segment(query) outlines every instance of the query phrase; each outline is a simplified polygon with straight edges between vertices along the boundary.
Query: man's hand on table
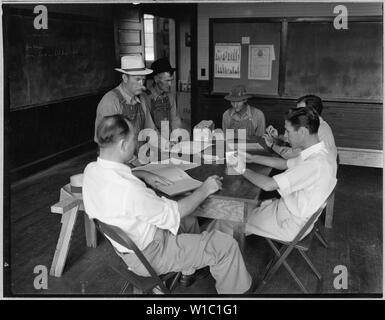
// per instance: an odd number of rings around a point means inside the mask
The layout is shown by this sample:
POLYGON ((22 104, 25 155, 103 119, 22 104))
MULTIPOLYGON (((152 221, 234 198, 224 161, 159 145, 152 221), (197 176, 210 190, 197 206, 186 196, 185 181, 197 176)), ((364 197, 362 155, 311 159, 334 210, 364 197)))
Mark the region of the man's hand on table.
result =
POLYGON ((216 175, 215 175, 208 177, 203 183, 201 187, 200 187, 203 192, 208 196, 216 192, 221 189, 222 189, 222 183, 223 177, 220 177, 216 175))
POLYGON ((249 163, 255 163, 255 156, 251 154, 247 153, 246 154, 246 162, 249 163))

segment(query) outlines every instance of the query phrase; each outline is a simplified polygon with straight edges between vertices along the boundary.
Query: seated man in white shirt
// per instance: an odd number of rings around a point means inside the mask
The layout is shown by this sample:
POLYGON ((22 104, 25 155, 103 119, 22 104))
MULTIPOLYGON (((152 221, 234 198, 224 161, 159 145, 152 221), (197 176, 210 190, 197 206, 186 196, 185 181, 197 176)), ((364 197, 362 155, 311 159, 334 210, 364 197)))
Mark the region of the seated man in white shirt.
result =
MULTIPOLYGON (((256 163, 286 171, 271 177, 260 174, 247 168, 243 174, 246 179, 265 191, 277 190, 281 197, 280 199, 268 200, 262 203, 249 217, 245 228, 246 232, 284 241, 292 241, 310 217, 320 208, 332 191, 336 183, 336 160, 326 149, 324 141, 320 142, 318 137, 319 117, 316 111, 310 107, 293 109, 285 121, 285 127, 289 142, 295 148, 299 148, 301 151, 298 157, 287 160, 280 158, 246 154, 247 162, 256 163)), ((231 224, 223 220, 210 226, 228 233, 232 232, 233 228, 231 224)))
MULTIPOLYGON (((320 120, 320 125, 318 131, 318 136, 320 140, 324 142, 327 150, 337 159, 337 149, 335 143, 334 137, 331 129, 327 122, 322 119, 321 116, 323 108, 323 104, 321 99, 317 96, 313 95, 306 95, 297 99, 297 108, 300 108, 308 106, 313 107, 317 112, 319 116, 320 120)), ((278 141, 281 140, 286 140, 286 138, 280 139, 278 136, 278 132, 273 126, 269 126, 266 130, 267 134, 263 135, 267 145, 274 151, 285 159, 293 158, 298 156, 301 151, 300 149, 282 145, 284 141, 278 141)))
MULTIPOLYGON (((215 280, 218 293, 230 293, 241 294, 250 289, 252 281, 250 276, 246 269, 238 244, 232 237, 217 230, 199 233, 199 227, 195 217, 188 217, 208 196, 221 188, 221 179, 217 176, 211 176, 193 193, 178 201, 174 201, 157 195, 154 191, 146 186, 137 176, 145 178, 146 172, 138 173, 134 176, 128 166, 124 164, 133 156, 136 144, 133 126, 124 115, 114 115, 103 118, 97 129, 97 139, 100 150, 100 154, 96 162, 89 163, 84 171, 83 190, 83 198, 85 209, 90 218, 96 218, 101 221, 121 228, 136 244, 159 274, 163 274, 173 271, 191 274, 196 270, 208 266, 215 280), (191 231, 196 233, 183 233, 191 231)), ((131 270, 141 276, 148 276, 147 271, 133 252, 111 240, 116 250, 131 270)))

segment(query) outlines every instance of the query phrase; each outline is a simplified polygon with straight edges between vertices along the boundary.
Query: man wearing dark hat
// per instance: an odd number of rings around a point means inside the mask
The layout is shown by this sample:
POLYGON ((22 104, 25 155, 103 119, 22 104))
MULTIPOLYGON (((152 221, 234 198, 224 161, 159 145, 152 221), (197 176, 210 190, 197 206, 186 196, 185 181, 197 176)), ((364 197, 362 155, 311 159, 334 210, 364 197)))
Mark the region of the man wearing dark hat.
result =
MULTIPOLYGON (((146 68, 143 59, 141 55, 129 55, 121 57, 121 68, 115 68, 115 70, 122 73, 122 82, 115 88, 105 94, 99 103, 97 108, 95 124, 95 134, 94 139, 97 144, 96 129, 104 117, 116 114, 122 114, 129 118, 132 124, 133 124, 135 136, 138 137, 139 132, 145 128, 155 129, 155 126, 152 120, 150 112, 144 92, 146 88, 144 86, 146 75, 152 74, 152 70, 146 68)), ((137 149, 135 153, 137 155, 140 145, 141 144, 137 144, 137 149)))
POLYGON ((231 102, 232 108, 228 109, 223 115, 222 122, 222 128, 225 133, 227 129, 235 129, 235 138, 237 135, 237 129, 246 129, 247 138, 251 138, 257 136, 262 136, 265 131, 265 117, 262 111, 254 107, 252 107, 247 103, 247 99, 251 97, 250 95, 246 93, 246 89, 243 85, 239 85, 232 88, 230 92, 225 98, 226 100, 231 102))
POLYGON ((170 132, 175 129, 181 127, 181 120, 177 113, 176 101, 175 94, 171 92, 171 84, 174 79, 173 74, 176 69, 172 68, 167 58, 162 58, 152 62, 151 68, 153 71, 152 75, 154 82, 147 92, 150 102, 150 109, 151 115, 156 127, 160 132, 161 128, 161 121, 169 121, 169 128, 170 132))

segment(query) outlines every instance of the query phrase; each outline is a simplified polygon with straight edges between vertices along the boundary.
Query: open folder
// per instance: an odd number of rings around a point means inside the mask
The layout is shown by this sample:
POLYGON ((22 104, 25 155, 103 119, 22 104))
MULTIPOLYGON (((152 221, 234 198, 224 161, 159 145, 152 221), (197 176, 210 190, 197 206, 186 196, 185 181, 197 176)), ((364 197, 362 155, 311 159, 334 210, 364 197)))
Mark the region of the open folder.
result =
POLYGON ((170 196, 173 196, 197 189, 199 187, 202 185, 202 182, 192 178, 180 168, 175 166, 175 167, 168 166, 166 167, 157 167, 147 168, 141 169, 140 167, 135 169, 140 170, 148 171, 163 177, 173 182, 170 186, 157 185, 157 189, 166 194, 170 196))

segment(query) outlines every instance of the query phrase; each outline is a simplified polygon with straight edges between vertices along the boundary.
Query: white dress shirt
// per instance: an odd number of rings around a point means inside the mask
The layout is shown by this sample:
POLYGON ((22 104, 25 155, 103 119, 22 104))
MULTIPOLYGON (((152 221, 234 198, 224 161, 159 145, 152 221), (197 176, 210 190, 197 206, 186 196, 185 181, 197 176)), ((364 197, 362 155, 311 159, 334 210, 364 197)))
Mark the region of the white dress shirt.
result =
POLYGON ((336 176, 336 160, 326 149, 324 141, 322 141, 302 151, 298 157, 287 160, 288 169, 284 172, 273 177, 279 187, 277 191, 281 194, 281 199, 278 201, 283 201, 284 206, 281 206, 277 213, 277 220, 281 222, 287 219, 291 219, 296 224, 301 227, 305 224, 309 217, 318 210, 330 194, 335 186, 337 181, 336 176), (283 210, 286 206, 287 210, 283 210))
MULTIPOLYGON (((158 228, 167 230, 176 235, 179 228, 180 220, 180 216, 177 202, 159 196, 143 182, 132 174, 131 170, 127 165, 98 158, 96 162, 89 163, 84 171, 83 190, 83 199, 85 210, 88 215, 91 219, 95 218, 105 223, 119 227, 133 240, 141 251, 153 240, 155 232, 158 228)), ((131 251, 110 239, 115 248, 122 253, 131 252, 131 251)))
POLYGON ((337 149, 335 143, 334 137, 331 128, 327 122, 322 119, 324 118, 319 117, 320 121, 320 125, 318 130, 318 134, 319 140, 324 142, 326 148, 332 155, 336 160, 337 157, 337 149))

